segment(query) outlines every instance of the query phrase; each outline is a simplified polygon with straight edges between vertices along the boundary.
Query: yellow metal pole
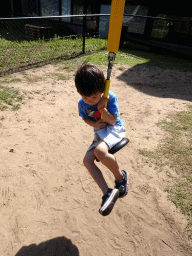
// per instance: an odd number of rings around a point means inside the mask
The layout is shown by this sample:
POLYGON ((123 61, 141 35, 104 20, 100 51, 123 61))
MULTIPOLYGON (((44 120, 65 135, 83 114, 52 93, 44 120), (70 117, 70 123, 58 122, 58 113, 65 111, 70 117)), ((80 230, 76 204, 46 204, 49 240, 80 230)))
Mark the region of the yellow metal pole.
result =
MULTIPOLYGON (((110 84, 110 80, 108 80, 106 79, 105 83, 105 87, 104 96, 103 94, 104 98, 107 98, 109 93, 110 84)), ((105 109, 107 106, 107 101, 105 104, 105 109)))
MULTIPOLYGON (((113 62, 115 59, 115 54, 118 50, 119 48, 121 32, 123 19, 125 5, 125 1, 127 0, 112 0, 111 7, 110 22, 109 27, 108 38, 107 49, 109 52, 108 61, 107 78, 105 82, 105 86, 104 97, 107 98, 109 93, 110 83, 110 78, 112 70, 113 62)), ((106 102, 105 107, 107 107, 107 103, 106 102)))
POLYGON ((112 0, 111 7, 110 22, 109 26, 108 39, 107 50, 110 52, 116 53, 117 52, 119 48, 121 32, 123 19, 125 4, 125 0, 112 0))

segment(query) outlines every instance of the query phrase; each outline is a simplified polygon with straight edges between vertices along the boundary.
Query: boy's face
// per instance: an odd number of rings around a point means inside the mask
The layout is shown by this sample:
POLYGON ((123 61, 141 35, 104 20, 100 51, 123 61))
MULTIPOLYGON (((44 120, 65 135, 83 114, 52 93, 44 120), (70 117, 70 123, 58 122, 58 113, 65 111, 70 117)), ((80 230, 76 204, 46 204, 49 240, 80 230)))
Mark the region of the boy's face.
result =
POLYGON ((97 93, 90 95, 92 96, 87 96, 81 95, 84 102, 87 104, 92 106, 98 103, 100 100, 103 94, 104 93, 98 92, 97 93))

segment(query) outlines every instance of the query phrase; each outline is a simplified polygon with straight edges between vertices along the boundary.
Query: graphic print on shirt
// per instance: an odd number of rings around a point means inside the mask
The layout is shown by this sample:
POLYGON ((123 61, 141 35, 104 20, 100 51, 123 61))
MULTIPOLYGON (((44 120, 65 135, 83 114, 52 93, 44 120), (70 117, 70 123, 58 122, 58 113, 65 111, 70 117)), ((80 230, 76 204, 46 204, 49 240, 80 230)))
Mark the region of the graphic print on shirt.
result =
POLYGON ((95 121, 99 120, 100 118, 101 120, 101 114, 100 113, 95 106, 93 108, 92 106, 88 108, 84 111, 86 112, 87 116, 95 121))

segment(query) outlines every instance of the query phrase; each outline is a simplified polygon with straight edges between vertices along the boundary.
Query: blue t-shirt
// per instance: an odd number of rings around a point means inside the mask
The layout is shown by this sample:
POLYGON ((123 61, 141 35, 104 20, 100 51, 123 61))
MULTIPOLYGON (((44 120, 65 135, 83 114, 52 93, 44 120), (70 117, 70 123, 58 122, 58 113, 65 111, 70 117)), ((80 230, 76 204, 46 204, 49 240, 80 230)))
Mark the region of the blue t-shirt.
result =
MULTIPOLYGON (((79 114, 82 118, 84 120, 88 119, 88 118, 95 122, 100 119, 101 119, 101 115, 99 111, 98 112, 97 104, 93 106, 90 105, 85 103, 82 98, 81 98, 78 104, 79 114)), ((110 113, 113 114, 117 114, 117 119, 115 124, 117 125, 124 126, 124 122, 120 119, 119 114, 118 102, 117 97, 112 91, 109 91, 109 99, 107 104, 107 108, 110 113)))

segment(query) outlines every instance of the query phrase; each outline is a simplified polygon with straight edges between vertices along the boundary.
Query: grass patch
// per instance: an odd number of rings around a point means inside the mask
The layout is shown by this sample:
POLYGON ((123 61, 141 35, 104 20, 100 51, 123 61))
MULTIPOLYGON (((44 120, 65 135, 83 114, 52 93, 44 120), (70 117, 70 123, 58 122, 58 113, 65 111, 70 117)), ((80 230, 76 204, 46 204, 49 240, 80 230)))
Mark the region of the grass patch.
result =
POLYGON ((140 44, 128 42, 125 42, 123 46, 124 47, 121 47, 119 52, 130 54, 133 56, 133 65, 135 61, 134 59, 147 60, 146 63, 147 65, 152 66, 168 68, 174 68, 179 69, 185 71, 192 70, 192 62, 188 59, 183 58, 175 56, 168 51, 160 50, 161 51, 156 51, 147 46, 144 46, 140 44))
POLYGON ((20 109, 21 104, 19 104, 23 101, 24 97, 24 94, 21 94, 18 89, 14 89, 9 87, 1 86, 0 84, 0 110, 4 110, 8 108, 11 108, 12 110, 16 110, 20 109))
POLYGON ((61 58, 66 59, 78 54, 82 51, 82 38, 76 39, 63 39, 56 37, 48 41, 41 40, 35 41, 18 41, 14 42, 10 41, 0 38, 0 71, 4 72, 12 69, 48 61, 52 59, 57 59, 61 58))
POLYGON ((10 83, 15 83, 13 82, 18 83, 16 82, 21 82, 22 80, 18 78, 12 78, 6 77, 5 79, 1 79, 0 82, 3 83, 7 84, 10 83))
POLYGON ((39 75, 29 74, 24 74, 23 77, 30 83, 35 83, 39 81, 43 81, 41 80, 45 79, 45 75, 37 76, 39 75))
MULTIPOLYGON (((68 59, 81 53, 83 49, 83 38, 79 37, 75 39, 69 38, 62 38, 56 35, 54 38, 47 41, 42 40, 32 41, 23 40, 25 41, 8 41, 0 37, 0 72, 5 72, 5 71, 26 66, 40 63, 53 60, 51 59, 68 59)), ((107 41, 103 39, 91 38, 87 38, 86 41, 86 52, 92 52, 105 49, 107 41)))
MULTIPOLYGON (((83 38, 77 36, 75 39, 69 38, 62 38, 56 35, 55 38, 45 41, 44 40, 30 41, 25 40, 19 41, 9 41, 1 37, 0 38, 0 73, 10 70, 28 66, 36 66, 41 63, 45 63, 46 64, 55 59, 65 60, 77 56, 82 53, 83 47, 83 38)), ((192 70, 192 63, 188 60, 178 58, 164 54, 157 54, 148 47, 129 42, 125 42, 123 46, 119 50, 114 64, 121 64, 133 66, 138 65, 145 64, 153 66, 175 68, 190 70, 192 70)), ((93 54, 84 56, 80 59, 96 64, 102 64, 107 65, 108 61, 107 40, 99 38, 86 38, 85 43, 85 52, 93 54)))
MULTIPOLYGON (((116 58, 114 64, 134 66, 139 65, 144 65, 157 67, 170 68, 175 68, 184 71, 188 71, 192 70, 192 62, 188 60, 167 55, 168 54, 159 54, 153 51, 149 48, 145 46, 137 45, 138 44, 125 43, 125 46, 121 47, 117 53, 116 58)), ((108 52, 105 47, 106 41, 102 41, 102 45, 100 47, 101 51, 93 52, 92 54, 83 56, 79 58, 77 63, 77 59, 76 61, 70 60, 70 65, 74 65, 74 71, 77 67, 76 64, 85 62, 90 63, 97 65, 105 65, 107 68, 108 62, 108 52), (75 65, 72 64, 75 63, 75 65)), ((102 39, 95 39, 95 45, 102 39)), ((91 39, 89 39, 89 44, 91 44, 91 39)), ((87 40, 86 42, 86 48, 87 46, 87 40)), ((90 50, 91 48, 93 46, 90 46, 90 50)))
POLYGON ((178 177, 173 179, 170 186, 165 190, 169 193, 169 197, 176 206, 180 208, 183 214, 187 215, 188 220, 188 224, 186 230, 191 238, 192 236, 192 106, 190 106, 189 111, 185 111, 179 112, 169 117, 169 122, 168 120, 164 120, 158 124, 161 128, 165 130, 166 135, 155 151, 141 150, 140 151, 141 154, 154 160, 158 164, 162 166, 169 165, 170 168, 176 172, 178 177))
MULTIPOLYGON (((68 77, 65 75, 61 73, 52 73, 51 76, 52 76, 58 80, 68 80, 68 77)), ((49 73, 49 75, 50 75, 50 74, 49 73)))
MULTIPOLYGON (((82 56, 78 58, 78 60, 74 59, 76 60, 65 61, 63 67, 63 69, 68 69, 71 71, 75 71, 78 67, 78 65, 80 65, 84 63, 88 63, 98 65, 105 65, 107 70, 108 62, 108 51, 106 50, 102 50, 102 51, 82 56)), ((124 53, 126 52, 119 51, 117 54, 114 64, 127 65, 133 66, 136 65, 144 64, 148 62, 148 59, 141 58, 137 56, 133 56, 132 54, 124 53)))

